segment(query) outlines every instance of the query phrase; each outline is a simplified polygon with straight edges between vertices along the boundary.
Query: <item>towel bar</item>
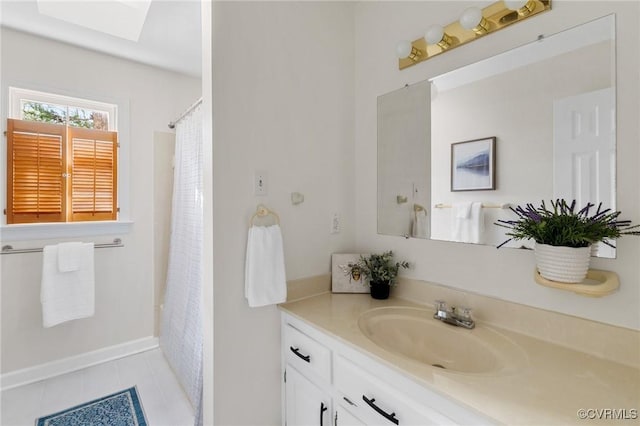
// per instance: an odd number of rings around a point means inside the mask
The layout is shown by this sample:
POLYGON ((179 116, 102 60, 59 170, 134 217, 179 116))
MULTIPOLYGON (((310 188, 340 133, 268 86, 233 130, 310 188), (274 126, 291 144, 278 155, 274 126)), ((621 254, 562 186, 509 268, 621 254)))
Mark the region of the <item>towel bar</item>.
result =
MULTIPOLYGON (((10 245, 3 245, 0 254, 4 255, 5 254, 14 254, 29 253, 42 252, 43 248, 16 249, 15 249, 10 245)), ((112 243, 95 244, 94 248, 102 248, 125 247, 120 238, 115 238, 112 243)))

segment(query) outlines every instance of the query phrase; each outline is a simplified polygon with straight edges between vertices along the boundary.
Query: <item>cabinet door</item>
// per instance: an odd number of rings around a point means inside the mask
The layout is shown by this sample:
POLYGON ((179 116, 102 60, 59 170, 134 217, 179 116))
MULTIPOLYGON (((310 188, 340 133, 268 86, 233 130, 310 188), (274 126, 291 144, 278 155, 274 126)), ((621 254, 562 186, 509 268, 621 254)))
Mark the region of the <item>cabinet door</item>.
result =
POLYGON ((331 409, 330 405, 331 399, 329 395, 321 390, 310 381, 299 373, 295 368, 287 364, 285 389, 286 399, 286 422, 287 426, 330 426, 331 422, 331 409))
POLYGON ((335 426, 366 426, 366 422, 362 421, 356 417, 339 404, 336 406, 335 421, 335 426))

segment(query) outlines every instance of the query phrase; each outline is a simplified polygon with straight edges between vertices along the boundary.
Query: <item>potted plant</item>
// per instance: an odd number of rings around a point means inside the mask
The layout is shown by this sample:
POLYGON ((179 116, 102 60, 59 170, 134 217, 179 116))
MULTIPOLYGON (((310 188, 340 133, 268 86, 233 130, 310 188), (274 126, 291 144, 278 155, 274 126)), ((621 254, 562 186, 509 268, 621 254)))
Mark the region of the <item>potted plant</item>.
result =
POLYGON ((599 242, 614 247, 610 241, 624 235, 640 235, 639 225, 632 225, 630 220, 618 220, 620 212, 602 208, 602 202, 592 214, 593 202, 577 211, 575 199, 569 204, 563 198, 550 202, 550 208, 542 201, 539 207, 529 204, 510 209, 519 217, 514 220, 499 220, 494 224, 511 229, 506 234, 510 238, 498 246, 498 249, 511 240, 533 239, 536 243, 535 251, 538 270, 541 276, 550 280, 571 283, 582 282, 586 276, 589 265, 591 245, 599 242))
POLYGON ((409 263, 405 261, 393 262, 393 255, 392 251, 388 251, 381 254, 373 254, 366 256, 361 256, 357 263, 349 263, 348 267, 354 272, 361 274, 368 279, 371 291, 371 296, 376 299, 388 299, 390 287, 394 284, 400 268, 409 268, 409 263))

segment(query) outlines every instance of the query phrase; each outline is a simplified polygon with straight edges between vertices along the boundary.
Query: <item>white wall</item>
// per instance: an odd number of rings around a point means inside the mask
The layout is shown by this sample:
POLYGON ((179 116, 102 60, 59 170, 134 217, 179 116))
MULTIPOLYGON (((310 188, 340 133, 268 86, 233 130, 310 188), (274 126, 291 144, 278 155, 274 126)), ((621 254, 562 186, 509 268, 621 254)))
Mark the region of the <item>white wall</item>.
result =
MULTIPOLYGON (((204 425, 214 425, 214 342, 213 263, 213 196, 204 196, 203 201, 204 218, 203 225, 203 332, 203 408, 202 419, 204 425)), ((212 47, 213 43, 212 18, 213 9, 212 2, 205 1, 201 3, 202 53, 202 100, 203 122, 203 194, 213 194, 213 80, 212 47)))
MULTIPOLYGON (((3 373, 153 335, 154 329, 154 198, 153 136, 155 130, 166 131, 168 123, 200 96, 200 81, 196 79, 14 31, 2 29, 2 91, 6 93, 8 85, 66 94, 78 97, 116 100, 129 105, 129 134, 120 134, 123 149, 130 149, 130 217, 135 222, 129 234, 121 236, 126 247, 96 250, 96 313, 94 317, 70 322, 48 329, 43 329, 39 299, 42 257, 41 253, 5 255, 1 257, 1 283, 2 369, 3 373)), ((38 247, 53 241, 11 242, 16 247, 38 247)), ((113 236, 87 237, 84 241, 110 242, 113 236)))
MULTIPOLYGON (((331 253, 351 249, 354 239, 353 176, 359 162, 353 151, 353 4, 326 2, 214 2, 213 46, 214 140, 213 162, 214 290, 214 360, 215 424, 280 425, 280 351, 279 314, 275 306, 249 309, 244 298, 244 258, 249 220, 259 202, 279 213, 283 233, 287 279, 293 279, 328 273, 331 253), (257 169, 268 173, 268 196, 254 196, 253 176, 257 169), (330 235, 331 217, 335 211, 341 216, 342 233, 330 235), (290 203, 290 192, 304 193, 305 203, 295 206, 290 203)), ((375 157, 366 165, 375 173, 375 157)))
POLYGON ((407 274, 411 277, 524 304, 635 329, 640 329, 640 267, 640 238, 626 237, 618 241, 618 259, 594 259, 591 267, 616 271, 621 281, 620 291, 603 299, 593 299, 539 286, 533 280, 534 261, 532 252, 516 250, 498 250, 494 248, 437 241, 428 241, 376 235, 376 169, 370 166, 376 162, 376 97, 409 84, 424 80, 536 39, 539 34, 551 34, 611 13, 616 12, 617 40, 618 206, 624 217, 640 223, 640 170, 637 166, 640 156, 638 140, 640 79, 638 73, 640 49, 640 4, 636 2, 582 2, 554 0, 553 10, 402 71, 398 70, 394 51, 397 40, 418 38, 431 23, 445 24, 456 19, 465 8, 473 4, 483 7, 491 2, 360 2, 356 4, 355 146, 358 157, 355 179, 357 229, 356 234, 357 247, 362 251, 393 249, 402 258, 410 261, 416 266, 407 274))

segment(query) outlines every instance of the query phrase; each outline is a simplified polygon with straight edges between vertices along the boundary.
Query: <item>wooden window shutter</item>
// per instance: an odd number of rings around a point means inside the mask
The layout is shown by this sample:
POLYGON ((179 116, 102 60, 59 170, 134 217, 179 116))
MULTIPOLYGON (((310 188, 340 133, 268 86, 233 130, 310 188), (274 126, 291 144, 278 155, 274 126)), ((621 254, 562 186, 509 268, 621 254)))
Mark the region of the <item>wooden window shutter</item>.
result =
POLYGON ((63 175, 65 171, 65 154, 66 126, 46 123, 8 119, 7 136, 7 224, 45 222, 58 222, 65 221, 66 214, 65 207, 65 184, 63 175))
POLYGON ((68 194, 70 199, 68 221, 90 221, 117 220, 117 133, 113 132, 73 127, 69 127, 68 130, 71 183, 68 194))

